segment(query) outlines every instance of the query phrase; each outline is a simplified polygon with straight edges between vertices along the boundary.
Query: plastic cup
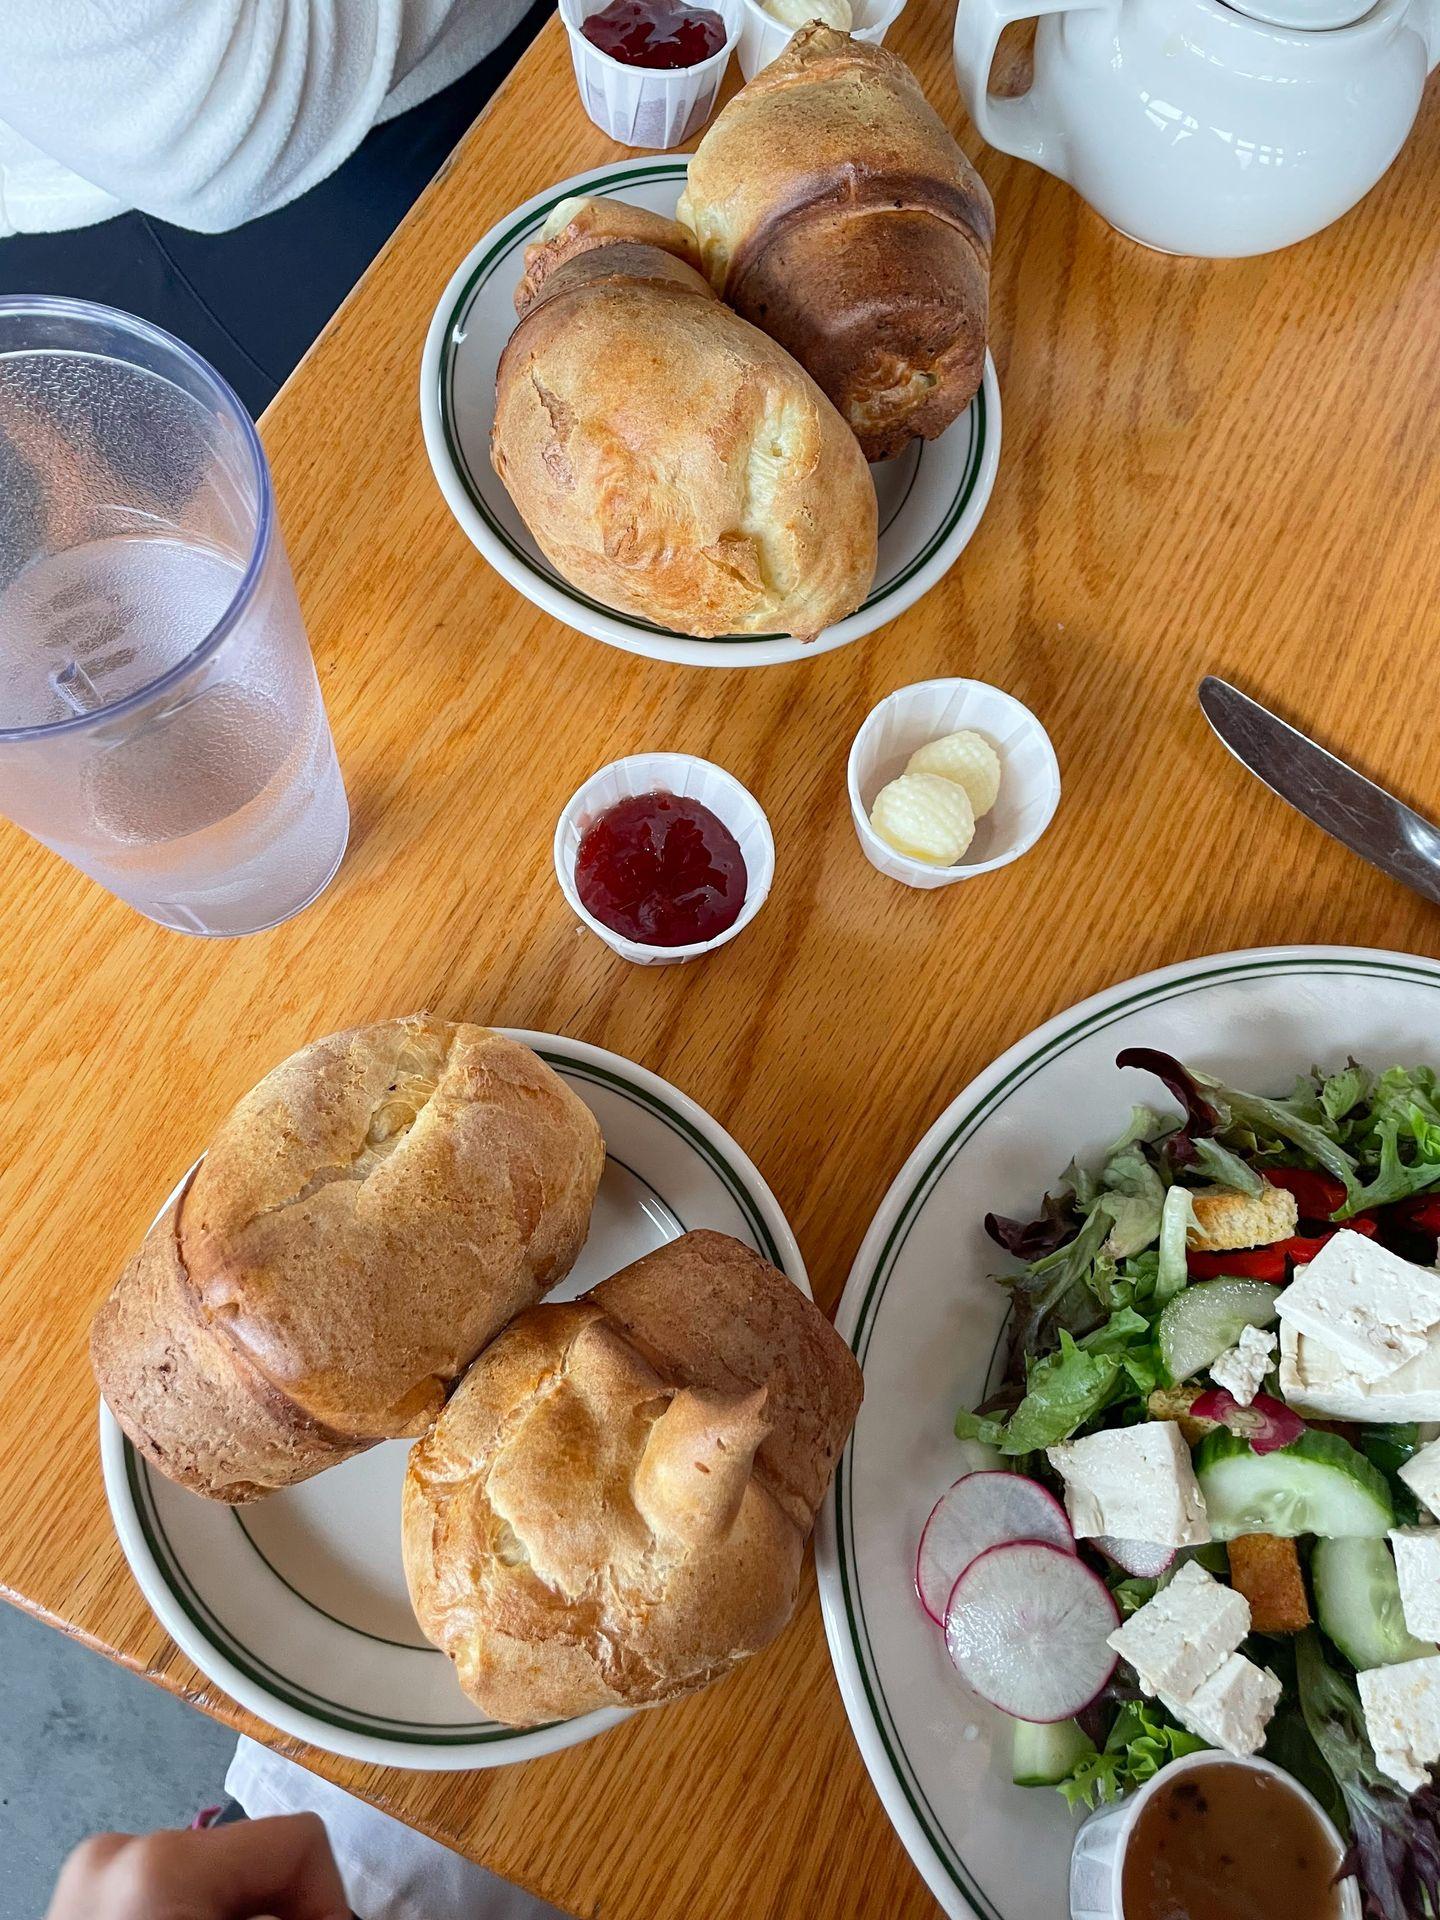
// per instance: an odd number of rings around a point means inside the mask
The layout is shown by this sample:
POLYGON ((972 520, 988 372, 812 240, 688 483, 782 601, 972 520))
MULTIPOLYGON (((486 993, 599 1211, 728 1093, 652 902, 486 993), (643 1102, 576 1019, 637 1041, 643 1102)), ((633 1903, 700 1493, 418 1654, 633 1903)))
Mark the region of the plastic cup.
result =
POLYGON ((608 0, 560 0, 560 15, 568 33, 578 88, 587 115, 611 138, 628 146, 662 150, 680 146, 703 126, 713 111, 729 60, 740 33, 742 0, 703 0, 703 4, 722 15, 727 33, 723 46, 706 60, 688 68, 669 69, 647 68, 620 62, 593 45, 581 31, 583 19, 602 10, 608 0))
POLYGON ((598 770, 574 794, 558 819, 554 843, 555 868, 564 896, 579 920, 623 959, 639 965, 670 965, 705 956, 733 939, 756 917, 768 894, 774 876, 774 844, 768 820, 753 796, 728 771, 698 757, 676 753, 646 753, 627 757, 598 770), (708 941, 679 946, 654 946, 631 941, 591 915, 581 901, 574 876, 581 837, 594 819, 622 799, 647 795, 658 790, 693 799, 711 810, 736 838, 745 861, 747 876, 746 898, 741 913, 728 929, 708 941))
POLYGON ((0 298, 0 776, 0 812, 150 918, 170 928, 202 935, 235 935, 264 929, 302 909, 324 888, 339 866, 348 840, 348 804, 274 509, 269 471, 253 425, 228 385, 182 343, 144 321, 85 302, 34 297, 0 298))
POLYGON ((878 870, 912 888, 929 890, 987 873, 1016 860, 1036 843, 1053 818, 1061 792, 1059 768, 1049 737, 1035 716, 1016 698, 983 682, 942 678, 898 689, 871 711, 856 737, 849 756, 848 790, 855 829, 867 858, 878 870), (1001 784, 994 808, 977 822, 975 836, 962 862, 944 868, 903 855, 881 838, 870 825, 870 813, 880 789, 903 772, 910 755, 924 744, 960 730, 973 730, 990 741, 1001 760, 1001 784))
MULTIPOLYGON (((1077 1835, 1071 1861, 1070 1888, 1070 1920, 1123 1920, 1122 1896, 1125 1855, 1140 1812, 1153 1794, 1172 1786, 1180 1775, 1215 1766, 1240 1768, 1278 1780, 1303 1801, 1320 1822, 1332 1847, 1337 1868, 1346 1849, 1332 1821, 1311 1794, 1288 1773, 1260 1757, 1237 1757, 1221 1751, 1206 1751, 1172 1761, 1134 1794, 1099 1810, 1085 1821, 1077 1835)), ((1352 1876, 1340 1885, 1341 1920, 1361 1920, 1361 1906, 1356 1881, 1352 1876)))
MULTIPOLYGON (((737 55, 743 76, 747 82, 779 56, 799 29, 787 26, 776 20, 755 0, 740 0, 742 18, 737 55)), ((904 8, 905 0, 853 0, 852 39, 879 45, 904 8)))

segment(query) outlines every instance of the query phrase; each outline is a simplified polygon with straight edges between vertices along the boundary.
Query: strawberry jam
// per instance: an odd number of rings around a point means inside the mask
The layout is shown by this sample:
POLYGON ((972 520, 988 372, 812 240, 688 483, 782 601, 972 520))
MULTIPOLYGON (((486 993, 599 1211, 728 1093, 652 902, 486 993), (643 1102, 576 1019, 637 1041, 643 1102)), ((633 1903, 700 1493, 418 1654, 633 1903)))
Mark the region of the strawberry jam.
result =
POLYGON ((744 905, 748 877, 743 854, 734 836, 712 811, 694 800, 659 791, 618 802, 595 819, 582 835, 576 862, 576 887, 586 911, 613 931, 637 943, 665 948, 711 940, 734 925, 744 905))
POLYGON ((726 39, 725 24, 720 14, 712 9, 671 4, 671 0, 611 0, 603 9, 584 18, 581 29, 587 39, 607 55, 625 64, 652 68, 675 69, 697 65, 719 51, 726 39))

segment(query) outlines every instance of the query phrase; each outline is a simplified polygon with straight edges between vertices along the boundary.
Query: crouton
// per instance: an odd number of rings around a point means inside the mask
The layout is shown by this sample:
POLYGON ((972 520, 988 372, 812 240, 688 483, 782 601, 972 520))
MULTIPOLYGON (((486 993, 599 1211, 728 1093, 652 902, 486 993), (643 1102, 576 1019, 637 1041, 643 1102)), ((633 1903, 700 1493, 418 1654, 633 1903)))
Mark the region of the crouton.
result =
POLYGON ((1266 1245, 1292 1237, 1298 1229, 1298 1209, 1295 1196, 1286 1189, 1267 1184, 1261 1194, 1253 1197, 1236 1191, 1220 1189, 1201 1191, 1192 1195, 1196 1221, 1186 1237, 1190 1251, 1232 1251, 1266 1245))
POLYGON ((1148 1396, 1147 1411, 1152 1419, 1177 1422, 1187 1444, 1195 1446, 1221 1423, 1215 1420, 1194 1418, 1190 1410, 1203 1391, 1200 1387, 1182 1385, 1177 1387, 1156 1389, 1148 1396))
POLYGON ((1245 1597, 1251 1608, 1252 1629, 1258 1632, 1279 1634, 1300 1632, 1312 1621, 1295 1540, 1262 1534, 1240 1536, 1227 1543, 1231 1585, 1245 1597))

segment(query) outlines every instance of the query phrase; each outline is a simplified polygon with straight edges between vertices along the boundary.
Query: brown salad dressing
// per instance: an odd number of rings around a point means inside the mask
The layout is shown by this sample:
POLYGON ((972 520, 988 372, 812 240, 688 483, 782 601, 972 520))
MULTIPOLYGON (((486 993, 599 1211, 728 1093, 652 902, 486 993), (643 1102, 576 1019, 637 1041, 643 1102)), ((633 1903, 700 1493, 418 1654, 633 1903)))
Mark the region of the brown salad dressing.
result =
POLYGON ((1137 1818, 1126 1849, 1122 1877, 1123 1920, 1341 1920, 1340 1896, 1333 1880, 1336 1864, 1334 1841, 1303 1799, 1281 1782, 1240 1767, 1217 1764, 1180 1773, 1171 1785, 1157 1787, 1137 1818))

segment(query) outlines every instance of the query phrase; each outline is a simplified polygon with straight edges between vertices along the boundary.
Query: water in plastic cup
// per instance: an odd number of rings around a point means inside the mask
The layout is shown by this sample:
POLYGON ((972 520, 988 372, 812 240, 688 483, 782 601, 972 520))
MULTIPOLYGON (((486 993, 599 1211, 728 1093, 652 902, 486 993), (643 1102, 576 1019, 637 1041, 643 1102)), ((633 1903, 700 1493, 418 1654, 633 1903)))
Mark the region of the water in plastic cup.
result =
POLYGON ((0 300, 0 811, 155 921, 193 934, 234 935, 272 926, 312 902, 338 869, 348 837, 348 805, 279 529, 264 454, 248 417, 227 384, 185 346, 149 324, 85 302, 19 297, 0 300))

